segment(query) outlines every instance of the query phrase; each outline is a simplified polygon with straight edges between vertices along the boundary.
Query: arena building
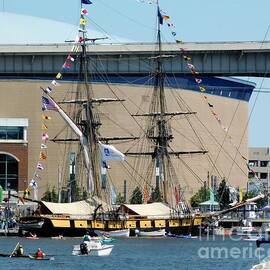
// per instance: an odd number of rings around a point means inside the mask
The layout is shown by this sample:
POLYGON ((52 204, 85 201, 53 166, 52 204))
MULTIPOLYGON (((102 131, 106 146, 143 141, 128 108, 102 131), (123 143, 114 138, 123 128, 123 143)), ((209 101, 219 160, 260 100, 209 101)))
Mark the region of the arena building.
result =
MULTIPOLYGON (((188 198, 203 184, 216 186, 224 177, 230 185, 237 187, 246 187, 247 173, 246 160, 248 153, 248 134, 247 130, 248 116, 248 103, 255 85, 251 83, 230 78, 201 76, 205 89, 204 93, 200 92, 192 75, 173 74, 171 71, 166 77, 165 89, 168 111, 190 110, 197 113, 190 116, 172 117, 171 122, 174 139, 170 146, 175 150, 182 151, 205 149, 209 152, 203 155, 188 155, 180 156, 173 161, 179 185, 188 198)), ((48 188, 67 187, 70 176, 69 170, 70 154, 79 151, 71 141, 68 146, 50 141, 57 135, 71 134, 57 112, 50 111, 45 113, 41 109, 41 98, 43 94, 41 87, 45 88, 51 85, 49 78, 54 72, 51 63, 56 60, 42 61, 36 57, 20 51, 21 58, 19 64, 23 72, 19 74, 20 68, 11 62, 12 56, 5 56, 5 67, 12 64, 9 72, 2 72, 2 78, 0 82, 0 182, 4 189, 11 189, 23 191, 27 188, 32 178, 37 179, 39 199, 48 188), (43 133, 48 133, 49 139, 46 144, 47 148, 42 150, 46 154, 45 158, 40 159, 42 137, 43 133), (52 118, 44 124, 44 113, 52 118), (44 170, 37 170, 38 163, 42 163, 44 170), (42 68, 33 68, 36 64, 36 60, 42 68), (47 70, 46 76, 42 76, 42 70, 47 70)), ((102 123, 101 132, 102 136, 141 136, 142 129, 145 125, 145 120, 139 117, 136 122, 132 114, 147 112, 150 105, 153 88, 153 80, 146 77, 147 72, 123 72, 95 75, 91 79, 95 97, 117 97, 124 100, 123 105, 113 103, 100 105, 96 108, 100 113, 100 118, 102 123)), ((117 193, 122 193, 128 198, 139 180, 134 181, 135 177, 133 173, 127 171, 127 165, 123 166, 112 162, 109 174, 117 193)), ((61 80, 61 86, 55 88, 51 95, 58 101, 73 97, 75 91, 74 74, 70 73, 61 80)), ((135 141, 129 141, 122 143, 117 143, 117 148, 124 152, 134 149, 135 141)), ((132 167, 134 162, 132 157, 126 156, 126 162, 132 167)), ((60 63, 62 58, 57 56, 60 63)))

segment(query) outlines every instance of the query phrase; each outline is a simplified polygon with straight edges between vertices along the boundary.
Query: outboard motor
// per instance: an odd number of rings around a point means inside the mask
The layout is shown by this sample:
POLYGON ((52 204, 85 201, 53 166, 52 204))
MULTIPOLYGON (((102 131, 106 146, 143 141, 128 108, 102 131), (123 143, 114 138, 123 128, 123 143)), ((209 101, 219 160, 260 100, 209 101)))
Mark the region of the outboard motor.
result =
POLYGON ((80 246, 80 251, 82 255, 87 255, 88 253, 87 244, 85 243, 81 243, 80 246))

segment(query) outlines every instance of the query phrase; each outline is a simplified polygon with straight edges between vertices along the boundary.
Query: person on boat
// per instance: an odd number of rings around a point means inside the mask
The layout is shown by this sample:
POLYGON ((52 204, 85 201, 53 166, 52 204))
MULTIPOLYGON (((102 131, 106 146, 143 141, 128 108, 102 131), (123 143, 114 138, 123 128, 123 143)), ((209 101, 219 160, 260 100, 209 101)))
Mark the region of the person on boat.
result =
POLYGON ((90 241, 91 241, 91 238, 89 234, 89 231, 87 231, 83 238, 83 242, 87 241, 85 242, 90 241))
POLYGON ((28 234, 27 237, 36 238, 37 238, 37 235, 35 233, 29 232, 29 236, 28 234))
POLYGON ((45 255, 41 249, 42 248, 38 248, 37 252, 36 252, 35 256, 37 259, 41 259, 44 258, 45 255))
POLYGON ((18 247, 14 252, 12 256, 17 257, 23 256, 24 254, 24 250, 22 246, 23 245, 19 245, 18 247))
POLYGON ((88 251, 87 244, 84 242, 80 244, 80 247, 81 255, 87 255, 88 253, 88 251))
POLYGON ((108 232, 103 232, 102 235, 103 238, 110 238, 110 236, 108 232))

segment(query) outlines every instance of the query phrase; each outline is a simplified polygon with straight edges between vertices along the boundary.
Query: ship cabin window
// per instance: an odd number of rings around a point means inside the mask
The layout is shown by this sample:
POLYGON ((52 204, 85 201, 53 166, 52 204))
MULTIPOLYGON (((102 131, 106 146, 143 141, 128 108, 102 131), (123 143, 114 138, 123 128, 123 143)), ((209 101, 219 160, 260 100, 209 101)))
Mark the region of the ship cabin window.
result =
POLYGON ((267 173, 261 173, 260 175, 260 179, 267 179, 267 173))
POLYGON ((268 165, 268 161, 260 161, 260 166, 263 167, 267 167, 268 165))
POLYGON ((0 127, 0 140, 23 140, 24 138, 24 127, 13 127, 7 126, 9 127, 2 127, 4 126, 0 127))
POLYGON ((0 184, 4 190, 8 190, 9 189, 14 190, 18 190, 18 161, 13 157, 7 154, 0 154, 0 184))

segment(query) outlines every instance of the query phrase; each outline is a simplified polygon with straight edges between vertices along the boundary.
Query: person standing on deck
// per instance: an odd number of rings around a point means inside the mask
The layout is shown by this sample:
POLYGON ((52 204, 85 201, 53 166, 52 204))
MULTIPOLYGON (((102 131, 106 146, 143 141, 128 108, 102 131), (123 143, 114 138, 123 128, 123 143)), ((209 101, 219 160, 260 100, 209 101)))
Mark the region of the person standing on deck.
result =
POLYGON ((91 241, 91 238, 89 234, 89 231, 87 231, 83 238, 83 242, 87 241, 91 241))

